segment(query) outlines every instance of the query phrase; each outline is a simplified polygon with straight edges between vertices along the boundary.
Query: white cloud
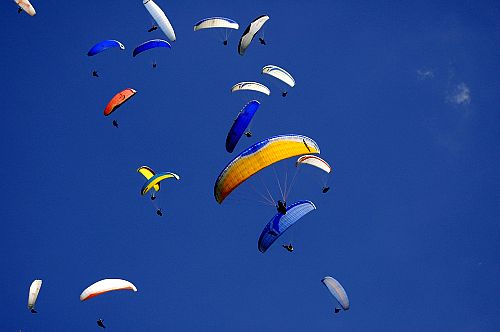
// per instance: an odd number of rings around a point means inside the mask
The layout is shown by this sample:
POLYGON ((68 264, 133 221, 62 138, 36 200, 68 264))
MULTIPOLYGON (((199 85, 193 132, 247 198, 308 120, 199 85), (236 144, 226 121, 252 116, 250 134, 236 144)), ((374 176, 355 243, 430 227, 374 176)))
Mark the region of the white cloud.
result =
POLYGON ((471 96, 469 87, 464 83, 461 83, 456 86, 454 90, 448 97, 448 101, 455 104, 460 105, 462 105, 469 104, 471 100, 471 96))
POLYGON ((432 70, 428 69, 418 69, 417 72, 418 78, 422 80, 430 79, 434 77, 434 73, 432 70))

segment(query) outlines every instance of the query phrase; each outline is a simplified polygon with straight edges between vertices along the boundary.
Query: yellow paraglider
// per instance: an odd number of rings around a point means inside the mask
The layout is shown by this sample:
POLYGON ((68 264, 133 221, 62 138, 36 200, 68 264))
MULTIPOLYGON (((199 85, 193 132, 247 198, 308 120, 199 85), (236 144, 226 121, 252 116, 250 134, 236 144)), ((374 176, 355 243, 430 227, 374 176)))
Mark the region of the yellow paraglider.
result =
POLYGON ((308 153, 313 154, 320 153, 319 147, 314 140, 308 137, 300 135, 279 135, 264 140, 255 144, 238 155, 226 166, 217 179, 214 188, 214 195, 217 202, 221 204, 226 197, 243 182, 259 171, 281 160, 308 153))

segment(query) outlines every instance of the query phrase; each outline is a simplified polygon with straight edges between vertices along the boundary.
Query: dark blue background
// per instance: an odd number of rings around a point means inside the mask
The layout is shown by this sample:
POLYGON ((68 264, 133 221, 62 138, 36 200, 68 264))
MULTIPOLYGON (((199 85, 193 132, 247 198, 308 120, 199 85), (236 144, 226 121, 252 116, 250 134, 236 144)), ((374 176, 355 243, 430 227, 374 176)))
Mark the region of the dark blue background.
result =
MULTIPOLYGON (((0 261, 2 268, 0 288, 1 331, 86 331, 99 329, 94 322, 101 317, 111 331, 256 331, 444 331, 497 331, 500 325, 499 194, 500 14, 498 1, 383 1, 156 1, 169 17, 178 37, 171 50, 160 49, 131 58, 132 48, 150 38, 165 38, 161 31, 147 32, 152 20, 141 1, 67 1, 49 2, 32 0, 37 16, 17 15, 15 3, 6 0, 0 5, 2 50, 0 94, 2 168, 0 261), (228 91, 234 83, 253 79, 269 85, 273 94, 263 99, 252 126, 254 138, 243 137, 235 153, 261 139, 278 134, 295 133, 313 137, 321 148, 321 156, 332 163, 331 192, 323 196, 314 171, 301 173, 289 200, 310 199, 318 206, 290 234, 297 249, 292 255, 276 245, 263 255, 257 249, 257 238, 276 209, 255 202, 258 197, 244 184, 234 198, 219 206, 213 197, 213 182, 232 156, 225 151, 224 141, 234 118, 247 100, 228 91), (135 170, 142 165, 179 174, 182 180, 165 183, 157 201, 166 213, 158 218, 148 198, 138 195, 144 180, 135 170), (114 292, 80 303, 79 295, 89 284, 104 278, 124 278, 136 284, 138 293, 114 292), (193 23, 208 16, 228 16, 240 23, 240 30, 233 32, 226 48, 211 31, 193 32, 193 23), (250 21, 263 13, 271 16, 265 27, 266 47, 254 41, 242 58, 236 51, 239 36, 250 21), (283 66, 296 78, 297 86, 284 98, 259 69, 268 64, 283 66), (352 310, 333 316, 334 301, 320 281, 327 274, 339 280, 348 292, 352 310), (115 129, 101 113, 111 97, 128 86, 137 90, 138 94, 115 113, 121 128, 115 129), (91 58, 85 55, 89 48, 102 39, 119 39, 127 50, 110 50, 91 58), (34 316, 26 309, 29 284, 36 278, 44 279, 34 316), (99 71, 99 79, 90 76, 93 68, 99 71)), ((293 160, 284 166, 292 173, 293 160)), ((266 184, 276 190, 275 181, 266 184)))

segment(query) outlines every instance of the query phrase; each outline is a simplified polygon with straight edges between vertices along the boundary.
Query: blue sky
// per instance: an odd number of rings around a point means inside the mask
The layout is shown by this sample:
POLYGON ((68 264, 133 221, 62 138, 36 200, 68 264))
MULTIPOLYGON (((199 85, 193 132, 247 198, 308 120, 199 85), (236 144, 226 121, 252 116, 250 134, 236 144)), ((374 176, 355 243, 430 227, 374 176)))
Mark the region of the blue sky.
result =
MULTIPOLYGON (((275 1, 157 1, 169 17, 178 37, 173 47, 131 57, 133 47, 151 38, 165 38, 161 32, 147 33, 152 20, 140 1, 92 1, 51 3, 32 0, 37 16, 18 15, 12 1, 2 1, 0 27, 3 44, 0 88, 2 173, 0 262, 4 266, 0 285, 1 331, 98 330, 95 321, 102 317, 110 330, 297 331, 496 331, 500 323, 500 249, 499 132, 500 5, 494 1, 469 2, 275 1), (253 138, 243 137, 234 153, 257 141, 277 134, 296 133, 311 137, 321 146, 321 154, 335 169, 329 180, 333 189, 324 196, 314 172, 301 172, 288 202, 309 198, 318 207, 293 228, 284 240, 293 240, 296 250, 292 255, 276 245, 263 255, 256 247, 260 231, 277 210, 256 202, 257 196, 245 184, 233 199, 218 205, 213 196, 213 183, 232 156, 224 150, 225 137, 237 113, 248 100, 228 91, 235 82, 254 79, 270 86, 272 95, 263 99, 252 124, 253 138), (160 219, 148 198, 138 195, 144 179, 135 170, 142 165, 179 174, 182 180, 165 184, 157 201, 166 213, 160 219), (209 31, 192 32, 194 22, 209 16, 228 16, 240 23, 240 30, 232 33, 227 48, 209 31), (104 278, 124 278, 136 284, 138 293, 114 292, 80 303, 79 294, 90 284, 104 278), (267 47, 253 42, 243 57, 237 54, 238 39, 248 23, 262 13, 271 16, 264 29, 267 47), (273 63, 289 70, 298 84, 282 99, 272 81, 260 74, 261 67, 273 63), (343 283, 351 302, 351 310, 333 316, 335 302, 319 280, 329 274, 343 283), (120 125, 117 130, 101 113, 111 97, 128 86, 139 93, 115 113, 120 125), (119 39, 127 49, 110 50, 94 57, 85 56, 90 46, 103 39, 119 39), (28 288, 33 279, 44 279, 34 316, 26 309, 28 288), (91 77, 93 68, 99 71, 100 78, 91 77)), ((278 190, 270 170, 261 177, 273 190, 278 190)), ((284 162, 277 170, 292 172, 293 161, 284 162)))

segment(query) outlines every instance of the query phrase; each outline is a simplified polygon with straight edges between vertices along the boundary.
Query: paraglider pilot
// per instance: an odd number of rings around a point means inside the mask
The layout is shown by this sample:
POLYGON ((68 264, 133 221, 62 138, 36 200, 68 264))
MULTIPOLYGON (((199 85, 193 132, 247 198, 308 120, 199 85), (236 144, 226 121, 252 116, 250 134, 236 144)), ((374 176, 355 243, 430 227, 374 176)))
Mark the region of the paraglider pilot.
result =
POLYGON ((113 120, 112 125, 113 123, 113 127, 114 125, 117 129, 118 128, 118 124, 117 120, 113 120))
POLYGON ((279 213, 286 214, 287 210, 286 209, 286 202, 282 202, 281 200, 278 200, 277 205, 277 210, 279 213))
POLYGON ((287 91, 283 91, 285 92, 282 92, 282 97, 286 97, 288 92, 287 91))
POLYGON ((156 212, 157 215, 162 216, 163 215, 162 212, 160 208, 158 208, 156 212))
POLYGON ((330 187, 328 186, 324 186, 322 189, 322 193, 327 193, 330 189, 330 187))
POLYGON ((292 244, 291 243, 289 244, 283 244, 282 247, 284 248, 289 252, 293 252, 294 250, 294 248, 292 244))
POLYGON ((148 32, 151 32, 157 30, 158 27, 157 26, 153 24, 151 28, 148 29, 148 32))
POLYGON ((227 39, 223 41, 223 45, 227 46, 228 44, 228 40, 227 39))
POLYGON ((106 328, 104 324, 103 323, 103 319, 98 319, 97 321, 97 325, 102 328, 106 328))
POLYGON ((340 312, 341 310, 341 309, 336 307, 334 310, 334 311, 336 314, 340 312))
POLYGON ((248 131, 243 134, 247 137, 252 137, 252 132, 248 131))
POLYGON ((266 45, 266 43, 264 39, 260 37, 259 36, 259 41, 262 45, 266 45))
POLYGON ((99 76, 96 70, 93 70, 92 75, 94 77, 99 77, 99 76))
POLYGON ((32 309, 31 307, 30 312, 34 314, 38 312, 33 308, 32 309))

